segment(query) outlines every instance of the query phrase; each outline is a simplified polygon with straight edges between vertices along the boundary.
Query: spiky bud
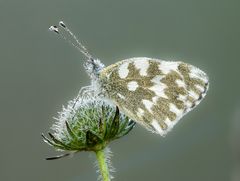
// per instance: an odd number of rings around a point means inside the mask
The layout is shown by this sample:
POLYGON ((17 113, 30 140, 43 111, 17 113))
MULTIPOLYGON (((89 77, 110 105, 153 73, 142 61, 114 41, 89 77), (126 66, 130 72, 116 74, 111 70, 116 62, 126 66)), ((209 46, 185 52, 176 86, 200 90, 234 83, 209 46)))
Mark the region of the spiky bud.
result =
MULTIPOLYGON (((83 97, 79 98, 81 99, 70 101, 66 109, 64 106, 63 109, 59 114, 57 121, 52 127, 53 133, 48 133, 50 138, 49 138, 42 134, 42 136, 45 142, 59 150, 78 152, 79 151, 94 151, 103 150, 110 142, 123 136, 127 134, 135 126, 135 122, 131 120, 127 117, 119 112, 118 107, 114 107, 102 100, 103 99, 93 98, 87 99, 83 97)), ((63 155, 49 158, 47 159, 54 159, 69 155, 68 153, 63 155)))

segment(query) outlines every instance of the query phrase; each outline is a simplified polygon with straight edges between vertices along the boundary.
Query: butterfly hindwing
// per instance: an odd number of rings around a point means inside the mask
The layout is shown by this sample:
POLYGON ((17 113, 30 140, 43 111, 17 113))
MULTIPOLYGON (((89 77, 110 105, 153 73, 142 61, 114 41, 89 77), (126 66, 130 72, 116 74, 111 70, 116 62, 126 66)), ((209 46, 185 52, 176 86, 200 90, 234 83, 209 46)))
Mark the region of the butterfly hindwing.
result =
POLYGON ((208 80, 207 76, 204 72, 193 66, 182 62, 175 62, 165 61, 142 57, 137 58, 133 58, 120 61, 103 69, 100 73, 101 84, 104 94, 118 106, 121 111, 134 120, 148 129, 161 135, 165 135, 178 121, 181 117, 195 107, 202 99, 205 95, 208 87, 208 80))

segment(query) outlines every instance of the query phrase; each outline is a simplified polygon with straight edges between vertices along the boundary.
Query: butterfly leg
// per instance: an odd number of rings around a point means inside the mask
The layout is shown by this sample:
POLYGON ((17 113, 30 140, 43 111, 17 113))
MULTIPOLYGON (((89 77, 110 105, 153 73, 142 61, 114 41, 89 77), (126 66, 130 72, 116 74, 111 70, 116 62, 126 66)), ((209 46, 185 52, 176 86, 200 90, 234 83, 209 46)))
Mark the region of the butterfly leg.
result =
POLYGON ((74 102, 72 108, 73 110, 75 107, 77 102, 79 101, 80 97, 84 97, 82 96, 87 97, 89 93, 90 91, 91 93, 92 87, 93 86, 85 86, 81 88, 77 96, 73 101, 74 102))

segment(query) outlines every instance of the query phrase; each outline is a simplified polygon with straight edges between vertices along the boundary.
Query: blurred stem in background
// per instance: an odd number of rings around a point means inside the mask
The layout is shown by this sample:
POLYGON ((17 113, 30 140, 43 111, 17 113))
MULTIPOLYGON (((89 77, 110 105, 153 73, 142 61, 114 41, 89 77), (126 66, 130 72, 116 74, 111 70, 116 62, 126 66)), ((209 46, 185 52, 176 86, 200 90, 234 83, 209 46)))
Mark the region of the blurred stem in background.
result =
POLYGON ((230 140, 232 151, 232 157, 234 161, 234 162, 231 181, 239 181, 240 179, 240 144, 239 140, 240 136, 240 107, 238 104, 235 109, 232 120, 232 123, 230 131, 230 140))

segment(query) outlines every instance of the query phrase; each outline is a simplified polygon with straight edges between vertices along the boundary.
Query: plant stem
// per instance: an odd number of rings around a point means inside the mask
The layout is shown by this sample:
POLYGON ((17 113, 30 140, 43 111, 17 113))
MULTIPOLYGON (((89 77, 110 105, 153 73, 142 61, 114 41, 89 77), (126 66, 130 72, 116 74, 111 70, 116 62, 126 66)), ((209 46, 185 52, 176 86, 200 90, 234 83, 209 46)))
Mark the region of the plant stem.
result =
POLYGON ((104 150, 100 150, 95 152, 96 154, 96 155, 98 162, 100 171, 102 178, 103 181, 110 181, 110 177, 109 170, 106 159, 106 154, 105 156, 104 150))

